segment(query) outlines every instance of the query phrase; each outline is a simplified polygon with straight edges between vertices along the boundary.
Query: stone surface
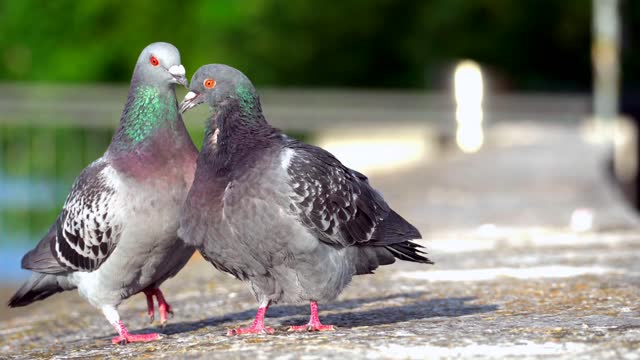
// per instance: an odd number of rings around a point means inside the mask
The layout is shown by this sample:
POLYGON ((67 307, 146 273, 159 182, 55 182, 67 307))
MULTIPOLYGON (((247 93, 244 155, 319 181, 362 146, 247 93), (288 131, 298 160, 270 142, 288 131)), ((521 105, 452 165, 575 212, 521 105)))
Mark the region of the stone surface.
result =
MULTIPOLYGON (((286 326, 305 323, 309 312, 307 305, 275 305, 267 312, 267 324, 276 328, 275 335, 226 337, 226 329, 250 324, 257 306, 246 285, 215 270, 198 256, 175 278, 162 287, 176 314, 163 330, 147 323, 144 297, 138 294, 121 305, 121 315, 132 332, 162 331, 164 338, 154 343, 112 346, 109 340, 115 333, 100 314, 73 292, 61 294, 22 310, 0 310, 0 358, 17 359, 60 358, 250 358, 313 359, 330 357, 360 359, 463 357, 601 359, 640 358, 640 281, 640 237, 636 216, 621 200, 605 176, 605 151, 584 141, 579 128, 553 125, 502 124, 494 126, 488 134, 488 145, 476 155, 463 155, 450 150, 439 155, 439 160, 401 173, 374 173, 369 177, 394 207, 422 230, 434 267, 400 262, 380 269, 375 275, 357 277, 334 303, 320 304, 322 322, 338 326, 337 331, 322 333, 287 333, 286 326), (593 219, 592 226, 583 226, 580 232, 568 226, 576 208, 593 219)), ((13 289, 4 289, 2 300, 8 299, 13 289)))

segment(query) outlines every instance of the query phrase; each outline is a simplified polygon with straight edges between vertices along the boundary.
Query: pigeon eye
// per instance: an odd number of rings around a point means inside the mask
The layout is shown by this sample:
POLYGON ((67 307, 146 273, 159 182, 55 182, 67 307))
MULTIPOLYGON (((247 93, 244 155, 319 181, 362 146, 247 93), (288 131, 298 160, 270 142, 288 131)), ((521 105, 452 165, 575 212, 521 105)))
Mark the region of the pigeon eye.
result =
POLYGON ((216 84, 216 81, 212 79, 207 79, 205 80, 204 80, 203 84, 205 88, 209 89, 213 88, 216 84))
POLYGON ((155 56, 151 56, 149 60, 150 64, 155 67, 157 67, 159 65, 159 61, 155 56))

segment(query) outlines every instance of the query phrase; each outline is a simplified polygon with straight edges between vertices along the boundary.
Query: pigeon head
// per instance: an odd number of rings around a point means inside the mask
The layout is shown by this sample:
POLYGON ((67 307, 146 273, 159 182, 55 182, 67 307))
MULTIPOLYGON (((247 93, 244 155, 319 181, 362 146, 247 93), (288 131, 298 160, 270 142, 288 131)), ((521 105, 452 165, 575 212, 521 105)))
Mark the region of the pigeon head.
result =
POLYGON ((141 82, 152 85, 160 86, 165 85, 180 84, 187 87, 188 83, 185 74, 185 69, 181 64, 180 54, 177 48, 171 44, 163 42, 157 42, 149 45, 142 51, 137 61, 134 76, 134 81, 141 82))
POLYGON ((180 106, 180 111, 183 112, 203 103, 207 103, 210 107, 214 109, 220 104, 230 99, 236 99, 240 101, 243 107, 247 109, 253 108, 258 101, 255 88, 249 79, 240 71, 232 67, 221 64, 209 64, 199 68, 193 76, 191 82, 190 91, 185 97, 180 106))

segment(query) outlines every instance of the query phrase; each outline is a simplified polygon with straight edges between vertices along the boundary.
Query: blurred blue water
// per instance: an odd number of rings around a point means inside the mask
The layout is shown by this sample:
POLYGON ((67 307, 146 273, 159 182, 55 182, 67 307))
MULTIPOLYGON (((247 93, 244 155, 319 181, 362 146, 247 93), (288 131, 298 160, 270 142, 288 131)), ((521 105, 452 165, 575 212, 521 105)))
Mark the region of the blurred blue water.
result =
POLYGON ((52 181, 22 177, 7 176, 0 172, 0 210, 7 209, 22 209, 49 208, 56 205, 56 195, 65 190, 65 185, 52 181))
MULTIPOLYGON (((65 191, 67 186, 58 182, 32 178, 8 176, 0 172, 0 214, 4 210, 28 210, 47 209, 57 206, 57 198, 65 191)), ((28 277, 30 272, 21 269, 20 263, 23 255, 33 247, 43 234, 31 234, 25 223, 23 230, 19 227, 23 224, 12 224, 12 228, 18 227, 20 231, 8 233, 6 220, 0 216, 0 271, 1 277, 0 282, 18 282, 28 277)))
POLYGON ((32 248, 27 245, 21 246, 4 246, 0 247, 0 273, 2 277, 0 283, 10 283, 19 282, 29 277, 30 273, 31 272, 21 269, 21 260, 24 254, 32 248))

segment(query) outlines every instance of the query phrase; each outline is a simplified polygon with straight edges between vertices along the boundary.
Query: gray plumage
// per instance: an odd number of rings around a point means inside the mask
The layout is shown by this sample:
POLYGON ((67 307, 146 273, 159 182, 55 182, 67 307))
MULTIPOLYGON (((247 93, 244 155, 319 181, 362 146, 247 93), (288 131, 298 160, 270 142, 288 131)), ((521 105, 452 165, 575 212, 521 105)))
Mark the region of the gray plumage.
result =
POLYGON ((116 308, 126 298, 148 288, 157 288, 164 281, 178 272, 187 262, 195 250, 177 237, 179 211, 192 181, 197 151, 188 134, 177 108, 175 84, 186 84, 178 50, 169 43, 153 43, 143 50, 136 65, 127 102, 124 109, 119 127, 106 153, 83 170, 74 183, 60 214, 46 236, 22 259, 22 267, 35 272, 9 302, 9 306, 23 306, 61 291, 75 288, 93 305, 103 310, 109 321, 115 326, 119 321, 116 308))
POLYGON ((204 257, 217 268, 248 282, 261 304, 276 302, 328 301, 334 299, 351 280, 353 275, 372 273, 379 266, 393 263, 396 258, 423 263, 432 263, 412 240, 420 238, 420 232, 389 207, 379 192, 372 188, 366 176, 346 167, 326 150, 291 139, 269 125, 262 114, 259 99, 251 82, 240 71, 224 65, 207 65, 200 68, 192 78, 191 91, 180 106, 182 111, 201 103, 208 103, 215 111, 208 125, 202 150, 198 158, 195 178, 182 213, 179 234, 187 242, 199 248, 204 257), (205 88, 207 78, 215 80, 213 89, 205 88))

